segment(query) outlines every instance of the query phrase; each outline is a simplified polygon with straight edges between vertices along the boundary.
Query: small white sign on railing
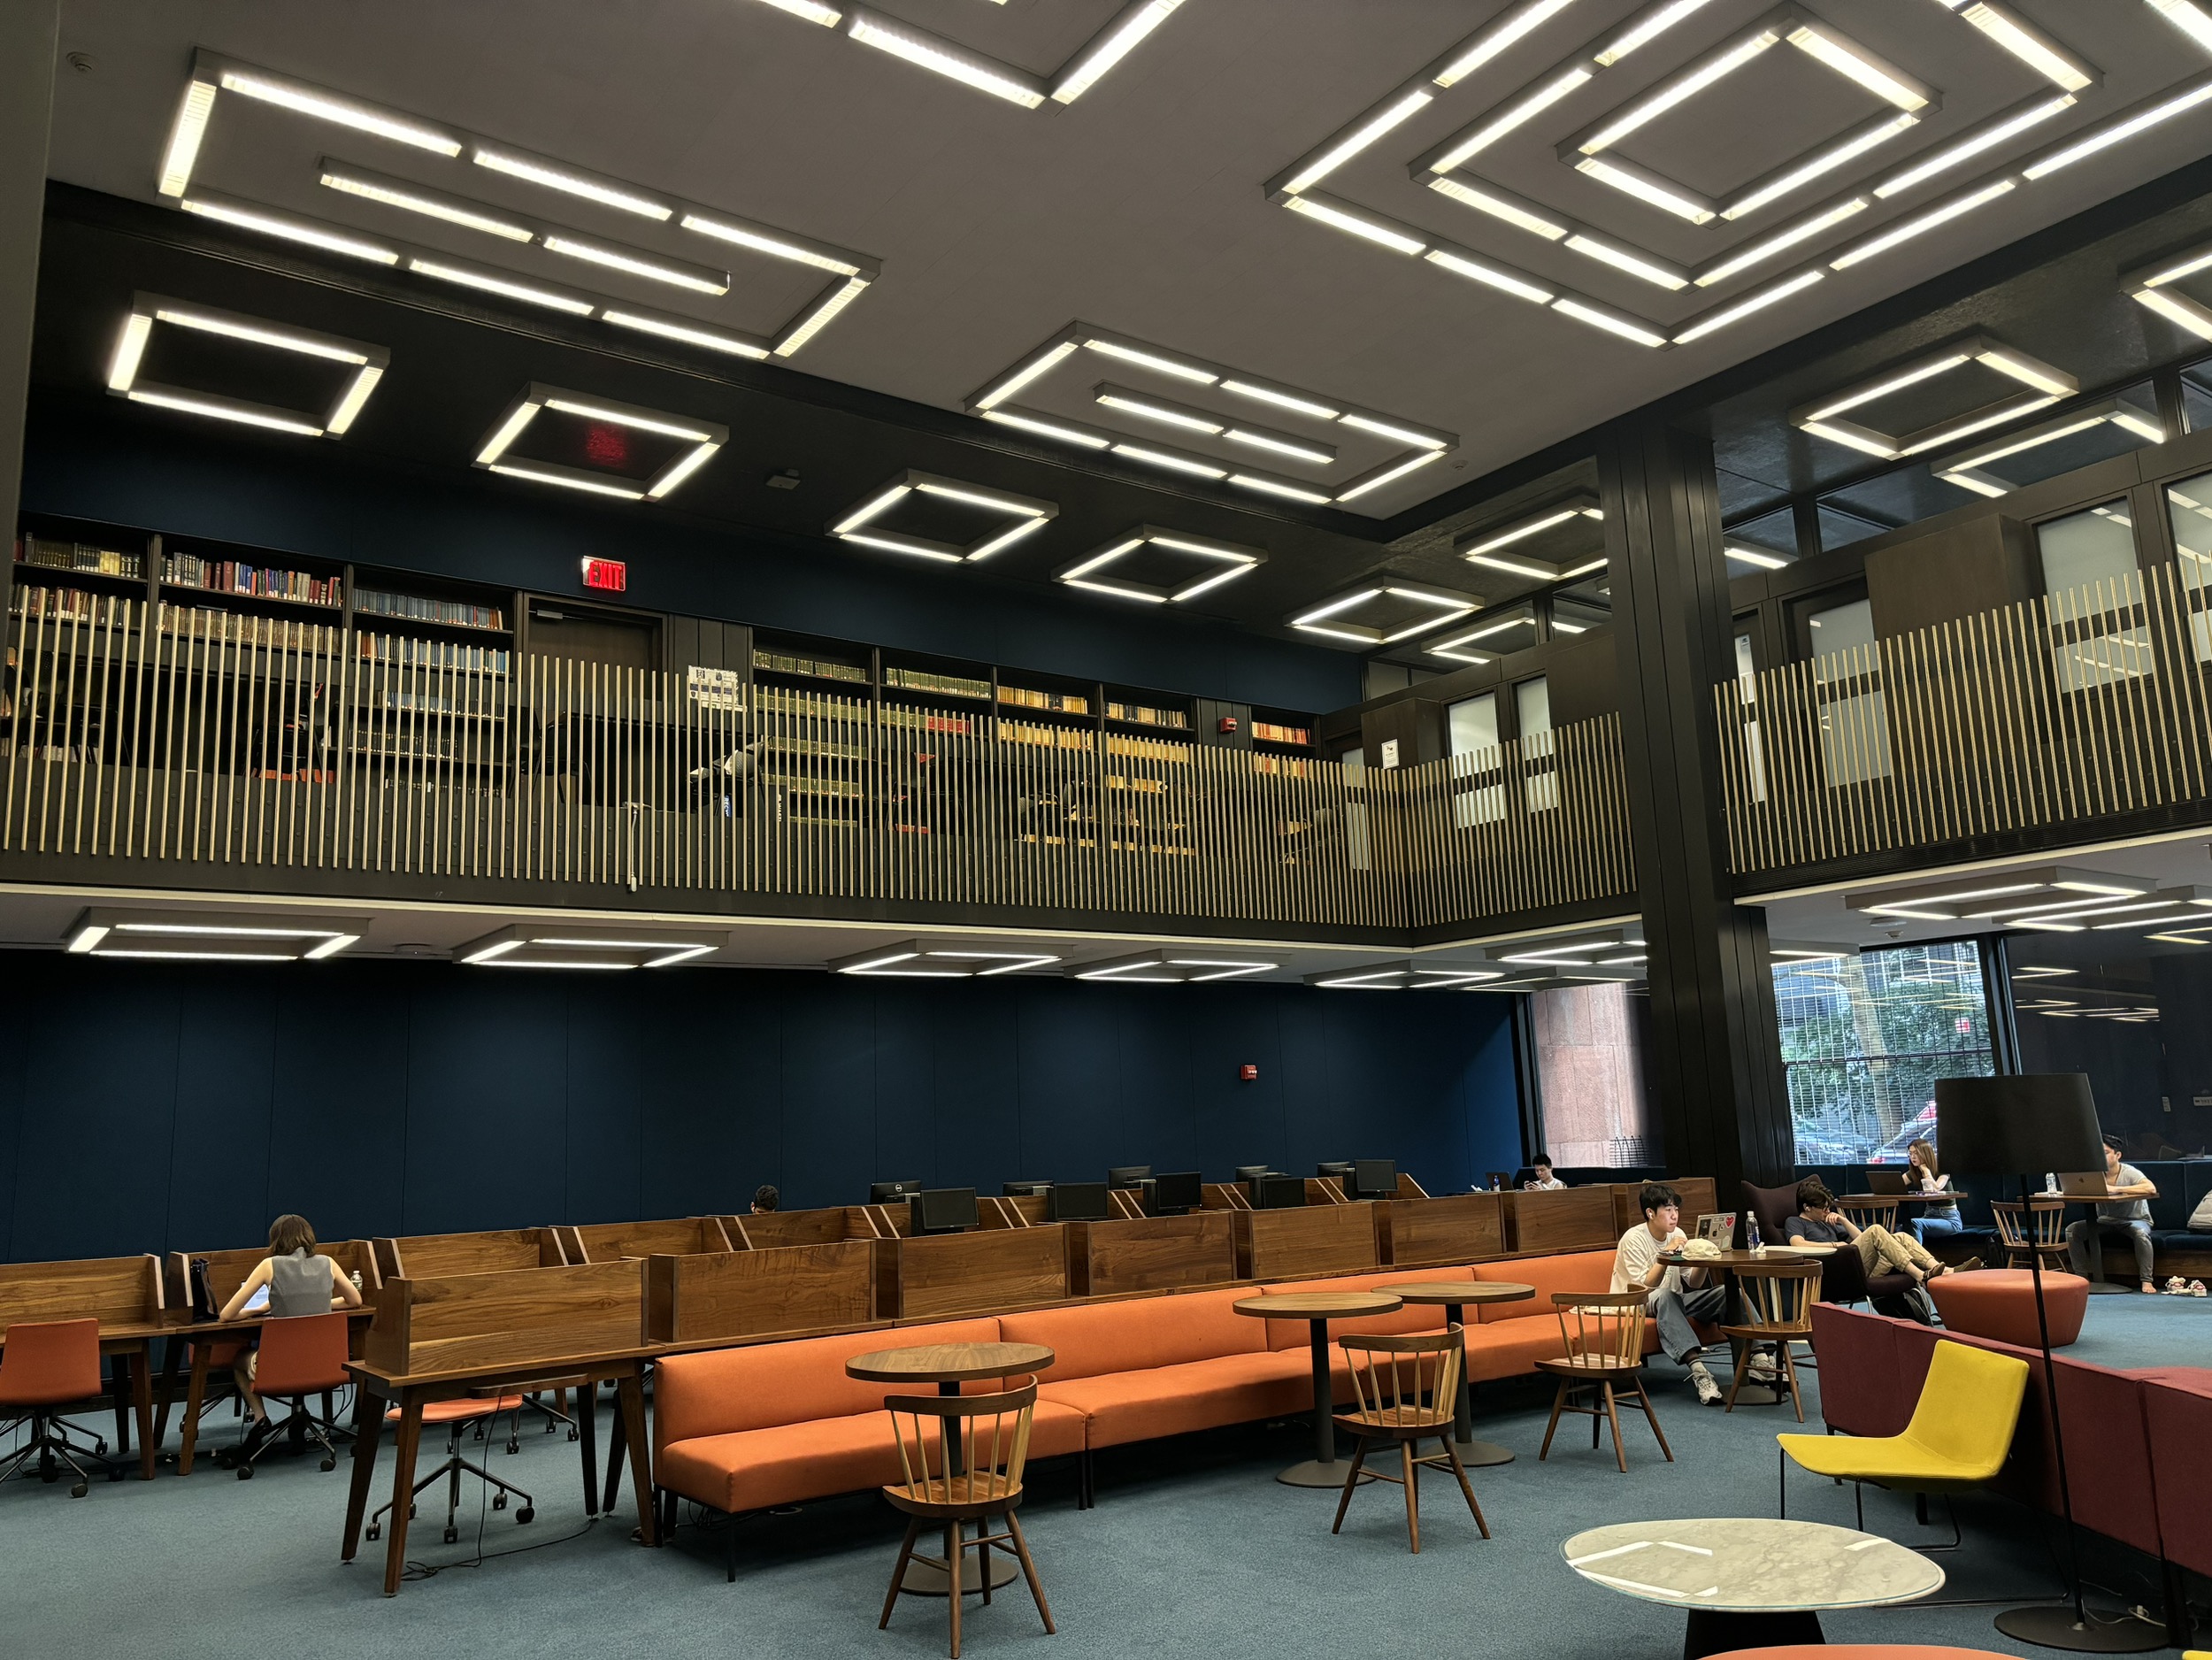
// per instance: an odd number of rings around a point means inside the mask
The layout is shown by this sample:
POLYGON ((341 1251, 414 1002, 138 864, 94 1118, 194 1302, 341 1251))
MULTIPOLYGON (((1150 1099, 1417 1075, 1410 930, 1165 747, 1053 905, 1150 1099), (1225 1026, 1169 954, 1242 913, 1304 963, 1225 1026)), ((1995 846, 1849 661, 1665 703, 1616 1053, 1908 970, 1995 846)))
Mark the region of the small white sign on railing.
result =
POLYGON ((687 670, 687 694, 691 701, 705 708, 741 711, 744 708, 744 679, 738 671, 691 665, 687 670))

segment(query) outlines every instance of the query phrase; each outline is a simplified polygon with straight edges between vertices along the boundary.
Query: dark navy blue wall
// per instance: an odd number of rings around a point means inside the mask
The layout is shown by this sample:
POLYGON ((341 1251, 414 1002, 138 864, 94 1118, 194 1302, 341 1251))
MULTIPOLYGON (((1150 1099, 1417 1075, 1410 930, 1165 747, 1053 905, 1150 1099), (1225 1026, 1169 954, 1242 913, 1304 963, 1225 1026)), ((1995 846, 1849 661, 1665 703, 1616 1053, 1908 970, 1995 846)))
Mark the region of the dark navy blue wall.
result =
POLYGON ((1110 1163, 1202 1169, 1217 1180, 1246 1162, 1302 1172, 1321 1157, 1392 1157, 1435 1193, 1521 1160, 1507 998, 1365 995, 1290 986, 1115 987, 1040 979, 928 984, 734 969, 578 978, 388 961, 222 970, 10 953, 0 963, 12 1034, 0 1066, 0 1240, 12 1261, 253 1244, 274 1213, 296 1209, 330 1238, 672 1216, 742 1208, 757 1182, 777 1181, 792 1208, 860 1201, 871 1179, 895 1176, 994 1191, 1006 1179, 1096 1179, 1110 1163))
POLYGON ((1273 641, 1195 616, 1122 611, 969 573, 965 580, 854 555, 832 542, 769 542, 668 511, 614 506, 464 469, 417 467, 326 444, 202 428, 108 400, 89 403, 49 392, 34 400, 25 458, 23 509, 345 561, 393 566, 557 595, 577 593, 582 557, 616 557, 631 563, 627 603, 650 610, 713 618, 1142 688, 1321 712, 1359 702, 1357 655, 1273 641))

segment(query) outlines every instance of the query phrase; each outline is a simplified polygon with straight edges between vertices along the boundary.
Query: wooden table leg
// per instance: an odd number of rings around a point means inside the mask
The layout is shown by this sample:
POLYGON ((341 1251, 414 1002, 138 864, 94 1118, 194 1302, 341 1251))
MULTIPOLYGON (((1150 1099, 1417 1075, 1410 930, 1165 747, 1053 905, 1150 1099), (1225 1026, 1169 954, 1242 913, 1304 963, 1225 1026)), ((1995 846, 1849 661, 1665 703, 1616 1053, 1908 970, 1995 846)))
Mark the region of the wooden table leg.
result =
POLYGON ((595 1418, 595 1386, 588 1382, 572 1391, 580 1453, 584 1501, 588 1517, 599 1514, 598 1472, 595 1418))
POLYGON ((386 1529, 388 1546, 383 1589, 387 1597, 396 1594, 403 1574, 410 1510, 412 1501, 413 1479, 420 1435, 423 1403, 419 1395, 410 1395, 402 1403, 402 1416, 395 1444, 396 1465, 393 1502, 386 1529))
POLYGON ((178 1470, 179 1475, 189 1475, 193 1465, 212 1345, 206 1342, 195 1342, 184 1414, 180 1426, 180 1448, 178 1470))
POLYGON ((367 1504, 373 1485, 373 1469, 383 1429, 385 1403, 357 1382, 354 1411, 354 1458, 342 1550, 342 1562, 350 1562, 356 1556, 367 1504))
POLYGON ((179 1372, 185 1339, 180 1337, 169 1337, 165 1341, 163 1364, 157 1384, 154 1437, 157 1445, 165 1442, 170 1410, 174 1399, 174 1387, 179 1372))
POLYGON ((621 1420, 625 1427, 625 1437, 631 1446, 632 1486, 640 1518, 641 1541, 649 1548, 657 1543, 655 1506, 652 1501, 649 1445, 647 1437, 641 1378, 634 1373, 621 1378, 618 1387, 621 1420))
POLYGON ((619 1494, 620 1479, 627 1450, 628 1424, 618 1393, 618 1410, 612 1420, 603 1493, 601 1507, 603 1512, 611 1515, 615 1511, 619 1494))
POLYGON ((133 1402, 140 1441, 140 1462, 142 1480, 152 1481, 156 1473, 157 1444, 153 1432, 153 1408, 150 1342, 140 1346, 131 1356, 132 1389, 133 1402))
POLYGON ((119 1350, 109 1356, 108 1390, 114 1418, 114 1447, 118 1456, 127 1456, 131 1449, 131 1440, 127 1373, 128 1357, 126 1352, 119 1350))

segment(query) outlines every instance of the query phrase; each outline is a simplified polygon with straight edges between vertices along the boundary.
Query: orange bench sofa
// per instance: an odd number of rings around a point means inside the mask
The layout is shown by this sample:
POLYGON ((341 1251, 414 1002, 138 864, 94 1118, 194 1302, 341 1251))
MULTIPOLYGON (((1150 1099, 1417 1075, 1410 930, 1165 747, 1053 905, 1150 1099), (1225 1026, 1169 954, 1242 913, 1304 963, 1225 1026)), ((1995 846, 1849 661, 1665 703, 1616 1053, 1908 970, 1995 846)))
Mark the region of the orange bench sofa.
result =
MULTIPOLYGON (((1079 1504, 1093 1501, 1091 1455, 1097 1449, 1310 1411, 1312 1396, 1310 1328, 1302 1320, 1261 1320, 1235 1313, 1233 1303, 1251 1295, 1455 1280, 1516 1281, 1537 1287, 1532 1300, 1478 1307, 1465 1326, 1468 1374, 1476 1383, 1527 1373, 1562 1348, 1550 1294, 1607 1289, 1613 1253, 1596 1252, 1175 1294, 667 1356, 657 1364, 652 1433, 654 1484, 666 1502, 684 1497, 730 1515, 880 1486, 900 1477, 883 1386, 847 1378, 846 1359, 885 1348, 1000 1341, 1048 1345, 1056 1358, 1041 1375, 1029 1456, 1078 1457, 1079 1504)), ((1392 1314, 1331 1325, 1335 1399, 1352 1400, 1349 1370, 1335 1335, 1436 1330, 1441 1310, 1410 1304, 1392 1314)), ((735 1579, 735 1528, 729 1529, 728 1574, 735 1579)))

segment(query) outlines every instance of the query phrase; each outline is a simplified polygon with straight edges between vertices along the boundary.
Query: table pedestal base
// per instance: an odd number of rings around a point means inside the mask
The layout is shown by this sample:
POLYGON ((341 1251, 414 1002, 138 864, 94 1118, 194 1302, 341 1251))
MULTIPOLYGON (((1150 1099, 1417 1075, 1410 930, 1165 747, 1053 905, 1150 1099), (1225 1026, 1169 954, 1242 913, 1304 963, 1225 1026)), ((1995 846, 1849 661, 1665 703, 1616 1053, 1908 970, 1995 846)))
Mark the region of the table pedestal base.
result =
POLYGON ((1993 1623, 1998 1630, 2016 1641, 2060 1650, 2093 1653, 2142 1653, 2169 1646, 2166 1627, 2123 1615, 2108 1620, 2093 1617, 2086 1625, 2077 1624, 2071 1605, 2024 1607, 1998 1615, 1993 1623))
POLYGON ((1688 1610, 1683 1660, 1705 1660, 1706 1656, 1743 1649, 1824 1643, 1825 1640, 1816 1613, 1810 1610, 1744 1612, 1694 1609, 1688 1610))
MULTIPOLYGON (((979 1594, 982 1587, 977 1557, 981 1556, 989 1572, 991 1587, 995 1592, 1019 1576, 1017 1562, 995 1549, 982 1552, 964 1552, 962 1589, 964 1594, 979 1594)), ((932 1564, 915 1561, 910 1563, 901 1580, 902 1593, 936 1596, 946 1596, 949 1577, 945 1570, 932 1564)))
POLYGON ((1463 1466, 1469 1469, 1499 1466, 1514 1462, 1516 1456, 1511 1450, 1494 1442, 1475 1439, 1454 1441, 1452 1447, 1463 1466))
MULTIPOLYGON (((1291 1466, 1279 1473, 1276 1479, 1279 1483, 1294 1487, 1341 1490, 1350 1469, 1350 1460, 1310 1460, 1291 1466)), ((1373 1478, 1363 1470, 1359 1481, 1359 1485, 1367 1485, 1373 1478)))
POLYGON ((2090 1279, 2087 1284, 2087 1294, 2093 1295, 2132 1294, 2132 1288, 2127 1285, 2098 1279, 2090 1279))

